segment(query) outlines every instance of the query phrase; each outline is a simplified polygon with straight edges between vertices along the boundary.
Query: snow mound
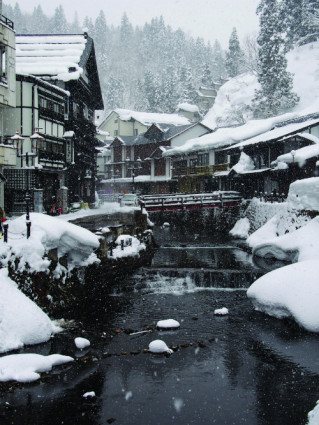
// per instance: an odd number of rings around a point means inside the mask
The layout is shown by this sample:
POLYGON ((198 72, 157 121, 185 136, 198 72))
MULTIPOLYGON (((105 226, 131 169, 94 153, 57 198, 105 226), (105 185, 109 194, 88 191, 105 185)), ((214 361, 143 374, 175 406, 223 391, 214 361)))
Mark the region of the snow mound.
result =
POLYGON ((80 337, 78 337, 74 339, 74 342, 77 348, 81 350, 85 348, 90 346, 90 341, 88 339, 80 337))
POLYGON ((249 237, 247 241, 251 247, 253 245, 253 255, 264 257, 270 257, 285 260, 300 261, 314 259, 319 259, 319 215, 300 228, 294 231, 278 237, 276 235, 277 223, 278 217, 275 216, 264 226, 249 237))
POLYGON ((51 371, 52 367, 73 361, 72 357, 55 354, 47 356, 43 356, 38 354, 13 354, 15 355, 10 355, 0 358, 0 382, 12 381, 11 380, 25 383, 34 381, 40 378, 40 372, 46 372, 51 371))
POLYGON ((169 319, 165 320, 162 320, 157 322, 156 327, 159 329, 176 329, 180 327, 180 323, 177 321, 173 319, 169 319))
POLYGON ((93 251, 99 247, 99 241, 97 236, 91 232, 85 229, 57 218, 38 213, 30 213, 31 229, 31 235, 29 239, 25 238, 26 224, 26 216, 24 215, 16 219, 9 221, 9 239, 7 244, 0 240, 0 259, 2 256, 2 264, 6 267, 10 254, 20 258, 19 269, 22 273, 27 263, 31 273, 36 272, 47 271, 51 261, 44 257, 51 249, 57 249, 58 259, 66 255, 68 259, 68 264, 71 269, 74 266, 84 266, 98 260, 93 251), (22 237, 11 239, 10 233, 20 235, 22 237))
POLYGON ((0 353, 20 348, 27 344, 36 344, 48 341, 52 335, 60 330, 38 306, 20 291, 15 283, 9 278, 7 269, 0 269, 0 353))
POLYGON ((287 200, 292 207, 296 209, 303 210, 308 210, 319 211, 319 177, 313 177, 305 179, 296 181, 290 185, 288 196, 287 200))
POLYGON ((234 226, 229 232, 232 237, 237 238, 245 239, 248 238, 250 227, 250 223, 248 218, 246 217, 239 219, 234 226))
POLYGON ((256 310, 266 313, 277 318, 292 318, 302 327, 311 332, 319 332, 319 280, 318 275, 319 259, 315 260, 310 260, 286 266, 268 273, 260 278, 251 285, 247 292, 247 296, 251 299, 256 310))
POLYGON ((214 315, 219 316, 224 316, 229 314, 229 310, 225 307, 222 308, 218 309, 215 309, 214 311, 214 315))
POLYGON ((160 340, 154 340, 149 344, 148 351, 152 353, 159 354, 165 353, 170 354, 173 352, 166 344, 164 341, 160 340))

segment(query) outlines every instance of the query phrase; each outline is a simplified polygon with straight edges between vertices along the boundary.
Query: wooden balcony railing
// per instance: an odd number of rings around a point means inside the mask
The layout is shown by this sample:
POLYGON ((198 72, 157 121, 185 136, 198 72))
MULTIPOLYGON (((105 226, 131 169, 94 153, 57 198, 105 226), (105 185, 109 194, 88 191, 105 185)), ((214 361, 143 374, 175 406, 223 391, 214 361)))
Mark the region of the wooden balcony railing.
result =
POLYGON ((207 176, 212 175, 217 172, 226 171, 230 170, 229 169, 229 163, 225 163, 223 164, 209 165, 205 166, 179 167, 173 168, 172 173, 173 178, 185 176, 207 176))

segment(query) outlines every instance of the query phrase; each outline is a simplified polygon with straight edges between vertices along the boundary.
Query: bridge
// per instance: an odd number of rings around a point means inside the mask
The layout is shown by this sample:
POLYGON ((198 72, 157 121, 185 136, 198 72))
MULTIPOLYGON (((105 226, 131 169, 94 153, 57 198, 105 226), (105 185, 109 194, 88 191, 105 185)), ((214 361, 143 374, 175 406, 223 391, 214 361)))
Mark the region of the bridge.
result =
POLYGON ((169 194, 149 195, 141 196, 140 199, 147 212, 181 211, 186 210, 201 210, 207 208, 225 208, 238 206, 241 202, 242 198, 239 192, 233 191, 216 191, 211 193, 189 194, 169 194))

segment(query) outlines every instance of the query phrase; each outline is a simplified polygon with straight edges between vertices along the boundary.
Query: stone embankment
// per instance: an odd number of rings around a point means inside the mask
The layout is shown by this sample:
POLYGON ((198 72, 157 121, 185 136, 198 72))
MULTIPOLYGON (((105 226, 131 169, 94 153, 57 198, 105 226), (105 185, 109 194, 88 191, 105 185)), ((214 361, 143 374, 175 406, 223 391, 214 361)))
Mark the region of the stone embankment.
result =
POLYGON ((147 215, 136 209, 131 211, 117 212, 110 214, 90 215, 70 221, 95 233, 99 236, 100 245, 95 253, 99 261, 84 267, 69 269, 67 255, 59 258, 57 248, 49 251, 46 256, 50 262, 49 268, 46 272, 30 273, 26 268, 23 272, 19 271, 18 261, 9 264, 8 268, 10 277, 18 284, 21 290, 38 304, 42 308, 49 313, 55 315, 66 310, 74 308, 89 300, 97 294, 101 295, 105 291, 109 291, 126 276, 138 268, 151 262, 154 250, 154 245, 152 231, 148 229, 147 215), (115 242, 118 237, 125 234, 136 237, 142 245, 137 251, 133 252, 123 243, 121 249, 121 255, 115 255, 115 242))

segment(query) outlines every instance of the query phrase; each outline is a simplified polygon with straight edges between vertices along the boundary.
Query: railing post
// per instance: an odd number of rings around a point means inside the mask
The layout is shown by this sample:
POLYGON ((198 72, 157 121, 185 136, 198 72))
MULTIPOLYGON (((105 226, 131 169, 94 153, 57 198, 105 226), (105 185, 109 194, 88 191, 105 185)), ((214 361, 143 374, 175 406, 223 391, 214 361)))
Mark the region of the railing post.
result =
POLYGON ((3 230, 4 242, 7 243, 8 241, 8 223, 3 223, 3 230))
POLYGON ((124 241, 122 238, 121 243, 121 250, 124 250, 124 241))

